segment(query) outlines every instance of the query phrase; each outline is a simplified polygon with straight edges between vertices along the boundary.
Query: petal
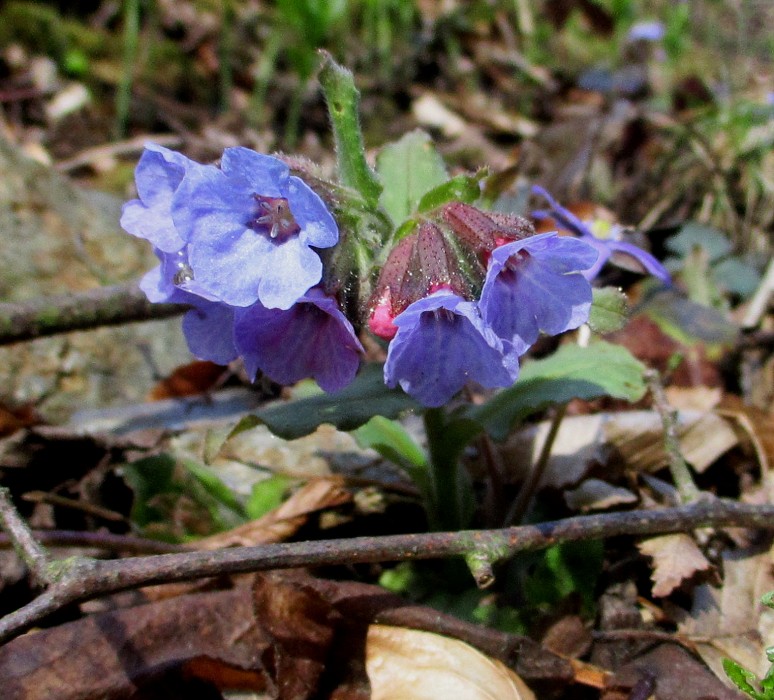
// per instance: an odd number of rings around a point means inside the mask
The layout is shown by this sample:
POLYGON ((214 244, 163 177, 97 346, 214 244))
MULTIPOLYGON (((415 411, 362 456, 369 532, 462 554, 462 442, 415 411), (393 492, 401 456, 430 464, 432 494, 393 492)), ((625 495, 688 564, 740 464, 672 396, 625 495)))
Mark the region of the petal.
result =
MULTIPOLYGON (((592 232, 589 227, 574 214, 562 206, 542 187, 536 185, 532 187, 532 192, 544 198, 550 204, 551 210, 547 213, 566 229, 573 232, 582 237, 594 237, 592 232)), ((545 215, 545 212, 534 212, 539 215, 545 215)))
POLYGON ((505 268, 509 250, 517 250, 524 240, 494 250, 481 296, 480 307, 483 318, 500 338, 510 343, 513 351, 522 355, 537 339, 540 331, 553 335, 578 327, 587 320, 592 296, 590 284, 581 274, 566 273, 573 260, 584 267, 597 256, 597 250, 580 240, 559 238, 554 234, 547 234, 529 249, 530 255, 517 263, 515 269, 505 268), (577 248, 569 244, 581 244, 582 249, 577 248))
POLYGON ((400 384, 403 389, 427 406, 439 406, 447 402, 470 379, 489 387, 510 385, 515 378, 513 362, 510 373, 504 366, 499 344, 492 346, 496 341, 480 321, 474 304, 452 294, 441 292, 414 303, 395 320, 400 329, 390 344, 384 370, 387 385, 393 387, 400 384), (448 313, 436 313, 435 309, 445 309, 448 313))
POLYGON ((143 203, 150 207, 162 203, 168 207, 169 201, 189 168, 198 164, 179 153, 152 143, 146 143, 144 151, 135 169, 135 178, 138 194, 143 203))
POLYGON ((250 189, 241 186, 228 178, 219 170, 212 166, 203 166, 188 171, 173 197, 171 210, 174 223, 182 238, 192 243, 196 243, 204 240, 217 241, 223 246, 227 246, 234 236, 243 231, 254 212, 255 203, 250 189))
POLYGON ((157 248, 166 252, 174 252, 181 249, 185 244, 175 227, 168 207, 147 207, 139 200, 131 200, 123 205, 120 224, 123 229, 132 235, 149 241, 157 248))
POLYGON ((320 197, 300 179, 296 177, 290 177, 286 189, 286 195, 292 213, 301 230, 302 240, 309 245, 321 248, 331 247, 337 243, 339 238, 338 229, 335 221, 320 197))
POLYGON ((244 358, 247 371, 253 378, 259 369, 280 384, 292 384, 303 378, 313 377, 325 391, 336 391, 347 385, 355 376, 363 350, 350 323, 339 310, 334 300, 304 297, 309 300, 296 304, 289 310, 267 309, 260 304, 237 311, 235 334, 237 345, 244 358))
POLYGON ((196 283, 220 301, 236 306, 249 306, 259 299, 259 289, 269 256, 272 252, 273 244, 262 236, 244 227, 241 231, 231 233, 231 244, 226 248, 222 240, 209 238, 197 244, 192 243, 189 247, 189 259, 196 283))
POLYGON ((233 337, 234 315, 234 308, 223 304, 197 300, 193 309, 184 316, 182 326, 190 351, 199 359, 208 360, 217 364, 226 365, 238 356, 233 337))
POLYGON ((289 176, 289 169, 287 165, 277 158, 256 152, 250 149, 242 147, 226 148, 221 158, 221 169, 230 179, 239 181, 240 186, 247 188, 253 193, 269 197, 283 197, 283 187, 289 176))
POLYGON ((290 307, 309 289, 318 283, 322 276, 322 263, 318 255, 296 238, 292 238, 280 244, 269 242, 270 250, 261 266, 261 275, 257 298, 267 307, 285 309, 290 307))
POLYGON ((661 280, 665 285, 670 286, 672 285, 671 275, 661 263, 656 258, 646 251, 631 243, 620 241, 611 241, 607 244, 610 251, 626 255, 633 258, 643 266, 647 272, 661 280))

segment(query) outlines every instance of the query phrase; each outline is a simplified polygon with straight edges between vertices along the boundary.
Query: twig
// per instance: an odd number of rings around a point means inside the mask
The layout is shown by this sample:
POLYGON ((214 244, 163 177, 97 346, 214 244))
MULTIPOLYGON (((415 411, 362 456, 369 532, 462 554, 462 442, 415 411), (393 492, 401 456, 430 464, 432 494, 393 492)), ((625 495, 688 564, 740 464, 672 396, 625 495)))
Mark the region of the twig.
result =
POLYGON ((183 140, 180 136, 167 134, 143 134, 143 135, 120 141, 116 141, 101 145, 88 148, 67 159, 57 162, 54 167, 61 172, 69 172, 82 167, 88 166, 103 160, 124 156, 132 155, 142 151, 146 143, 150 142, 170 148, 178 147, 182 144, 183 140))
POLYGON ((53 580, 50 572, 48 555, 41 546, 34 538, 27 525, 17 511, 12 501, 9 490, 4 487, 0 487, 0 526, 7 533, 16 552, 26 564, 36 581, 41 584, 47 584, 53 580))
POLYGON ((165 318, 179 314, 187 310, 188 306, 173 304, 151 304, 135 283, 108 287, 102 287, 82 292, 36 299, 24 302, 0 304, 0 345, 6 345, 39 337, 136 321, 165 318))
POLYGON ((701 492, 696 485, 681 451, 677 430, 677 411, 671 407, 666 397, 659 373, 655 370, 650 369, 645 372, 644 376, 653 398, 654 407, 661 417, 664 435, 664 444, 672 477, 681 499, 685 503, 690 503, 701 497, 701 492))
POLYGON ((65 606, 107 594, 153 584, 172 583, 219 575, 311 566, 430 559, 480 554, 493 561, 504 560, 520 552, 539 549, 563 542, 598 539, 623 535, 641 536, 683 531, 704 527, 736 527, 774 529, 774 506, 742 504, 718 499, 672 508, 579 516, 558 521, 498 530, 455 532, 356 538, 345 540, 275 544, 210 551, 198 551, 110 561, 100 561, 83 558, 61 561, 56 582, 43 594, 26 606, 0 620, 0 642, 4 642, 28 629, 47 616, 65 606))
POLYGON ((554 443, 563 419, 566 413, 566 403, 557 408, 552 418, 548 433, 542 446, 537 462, 529 471, 526 479, 516 499, 510 509, 505 521, 506 525, 521 522, 528 511, 534 494, 538 487, 547 466, 554 443))
MULTIPOLYGON (((190 550, 194 547, 127 535, 123 535, 107 532, 98 532, 63 530, 31 530, 32 537, 40 544, 50 547, 80 547, 101 549, 110 552, 119 552, 139 554, 162 554, 190 550)), ((7 534, 0 532, 0 548, 11 546, 13 542, 7 534)))

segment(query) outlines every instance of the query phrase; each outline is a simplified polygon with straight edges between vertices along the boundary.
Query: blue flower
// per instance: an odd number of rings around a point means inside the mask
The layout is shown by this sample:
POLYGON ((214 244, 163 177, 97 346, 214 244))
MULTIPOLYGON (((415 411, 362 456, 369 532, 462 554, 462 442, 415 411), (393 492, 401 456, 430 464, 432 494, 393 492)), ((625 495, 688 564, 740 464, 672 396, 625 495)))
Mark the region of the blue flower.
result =
POLYGON ((184 176, 192 168, 203 167, 179 153, 148 142, 135 170, 135 178, 139 199, 131 200, 123 206, 120 224, 130 234, 148 240, 158 249, 167 253, 173 253, 183 248, 185 242, 178 232, 174 225, 171 214, 172 199, 184 176))
POLYGON ((538 186, 533 186, 532 191, 547 200, 551 207, 549 211, 532 211, 532 216, 538 219, 550 217, 557 221, 562 227, 581 237, 599 252, 599 256, 595 265, 584 272, 584 276, 590 280, 594 279, 599 273, 604 264, 616 253, 632 258, 639 263, 646 272, 658 278, 666 285, 671 285, 672 281, 669 273, 659 261, 649 253, 630 243, 612 238, 604 239, 598 238, 587 225, 571 212, 558 204, 546 190, 538 186))
POLYGON ((186 263, 183 251, 170 254, 157 250, 156 254, 162 261, 160 265, 147 273, 140 282, 140 287, 151 302, 185 304, 193 307, 184 316, 182 325, 187 344, 193 355, 202 360, 208 360, 217 364, 226 365, 238 356, 233 336, 234 316, 234 308, 220 302, 211 300, 185 290, 175 283, 186 263))
POLYGON ((597 251, 585 242, 572 237, 560 237, 556 232, 533 236, 501 246, 492 251, 479 305, 483 321, 504 341, 506 351, 521 355, 536 341, 541 331, 551 336, 582 325, 588 319, 592 298, 591 286, 580 272, 592 266, 597 258, 597 251))
POLYGON ((466 300, 449 291, 442 290, 412 303, 393 320, 399 330, 389 345, 384 371, 385 381, 390 388, 400 384, 403 390, 427 406, 433 407, 443 405, 471 379, 486 387, 502 387, 511 385, 518 375, 518 361, 515 355, 504 356, 502 343, 482 320, 475 303, 466 300))
POLYGON ((339 239, 337 226, 321 199, 300 179, 289 174, 289 168, 280 160, 240 147, 225 149, 220 167, 202 166, 188 171, 173 198, 172 213, 175 225, 188 246, 188 258, 196 281, 213 296, 228 304, 245 308, 258 301, 266 308, 289 309, 305 292, 321 280, 322 262, 312 247, 325 248, 335 245, 339 239))
POLYGON ((315 287, 299 298, 291 308, 286 310, 266 308, 259 302, 249 307, 236 309, 234 335, 239 352, 242 356, 249 376, 254 379, 259 369, 273 380, 284 385, 292 384, 304 378, 313 377, 324 391, 332 392, 343 388, 352 381, 359 367, 360 356, 364 351, 351 324, 340 310, 335 300, 315 287))

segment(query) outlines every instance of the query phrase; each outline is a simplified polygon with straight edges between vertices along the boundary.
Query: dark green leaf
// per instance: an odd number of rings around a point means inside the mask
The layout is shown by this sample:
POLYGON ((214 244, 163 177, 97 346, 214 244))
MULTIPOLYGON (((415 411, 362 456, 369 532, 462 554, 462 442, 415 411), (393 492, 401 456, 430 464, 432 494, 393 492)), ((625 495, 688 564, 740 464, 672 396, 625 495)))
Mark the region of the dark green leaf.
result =
POLYGON ((231 437, 260 424, 266 425, 274 434, 286 439, 295 439, 311 433, 322 424, 331 424, 342 430, 352 430, 364 424, 374 416, 394 417, 407 410, 418 408, 418 404, 401 390, 386 388, 383 378, 383 369, 380 364, 366 365, 356 379, 348 387, 336 393, 319 395, 274 405, 243 418, 231 433, 231 437))
POLYGON ((526 363, 517 382, 512 387, 501 392, 484 405, 469 407, 464 413, 466 417, 480 424, 495 440, 503 440, 515 424, 529 415, 552 405, 565 403, 574 398, 589 400, 605 396, 637 401, 644 395, 646 388, 643 378, 644 366, 623 347, 600 341, 586 347, 566 344, 550 357, 526 363))
POLYGON ((691 345, 698 341, 710 344, 732 344, 738 335, 738 328, 727 319, 720 311, 700 305, 682 296, 677 291, 669 289, 658 292, 640 308, 656 322, 663 331, 684 344, 691 345))

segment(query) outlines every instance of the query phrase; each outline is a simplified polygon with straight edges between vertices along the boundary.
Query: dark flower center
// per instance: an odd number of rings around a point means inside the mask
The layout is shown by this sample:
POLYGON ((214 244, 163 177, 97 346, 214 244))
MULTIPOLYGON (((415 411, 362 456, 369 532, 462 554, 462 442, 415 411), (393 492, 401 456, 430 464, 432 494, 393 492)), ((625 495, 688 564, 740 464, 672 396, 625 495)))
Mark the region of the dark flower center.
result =
POLYGON ((253 230, 268 235, 270 239, 280 242, 299 232, 300 228, 292 214, 287 199, 270 197, 254 194, 253 196, 257 203, 257 208, 254 218, 250 219, 246 225, 253 230))

